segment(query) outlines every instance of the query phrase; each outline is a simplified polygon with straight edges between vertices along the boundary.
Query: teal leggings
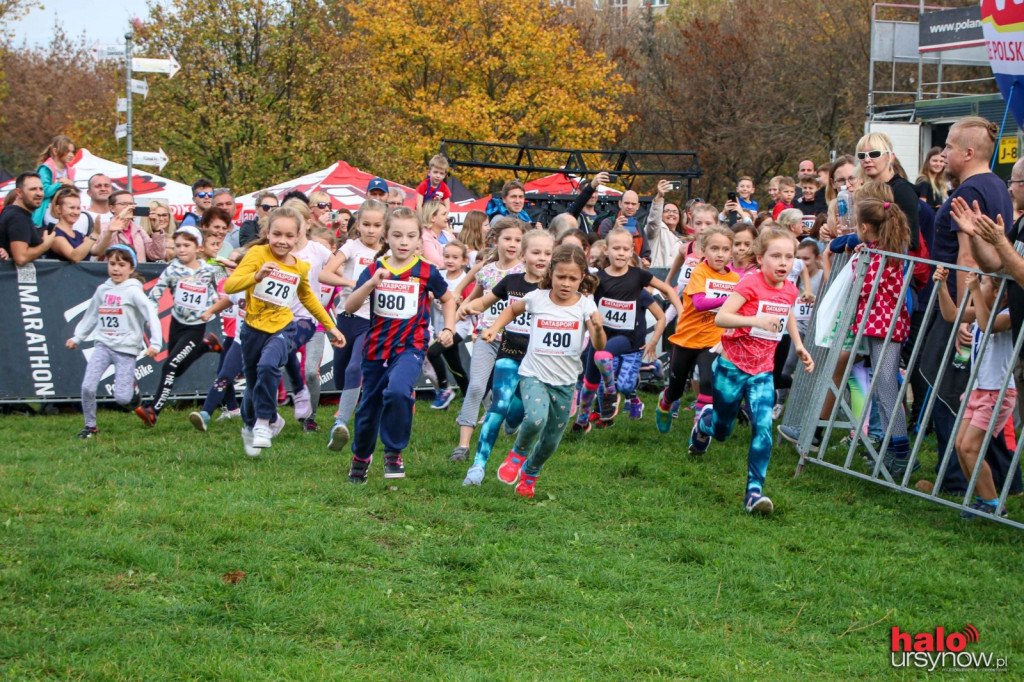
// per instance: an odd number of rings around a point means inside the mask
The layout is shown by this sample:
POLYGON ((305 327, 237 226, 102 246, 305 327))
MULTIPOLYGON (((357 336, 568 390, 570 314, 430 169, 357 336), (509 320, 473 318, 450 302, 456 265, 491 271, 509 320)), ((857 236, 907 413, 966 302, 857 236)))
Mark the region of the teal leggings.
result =
POLYGON ((534 377, 521 377, 519 387, 525 414, 513 451, 518 454, 525 455, 533 445, 532 454, 525 464, 523 470, 526 475, 537 476, 541 468, 558 447, 570 418, 569 414, 574 385, 558 386, 549 385, 534 377))
POLYGON ((521 424, 524 415, 523 404, 517 390, 519 383, 519 362, 508 357, 497 359, 493 370, 492 391, 492 400, 480 431, 474 462, 474 466, 486 467, 493 447, 498 436, 503 422, 513 429, 521 424))
POLYGON ((731 435, 742 398, 746 396, 751 412, 752 441, 748 453, 747 491, 761 492, 770 460, 772 448, 772 410, 775 398, 773 378, 771 371, 753 375, 747 374, 723 356, 718 356, 713 365, 713 410, 710 420, 700 418, 695 426, 705 435, 713 436, 715 440, 724 441, 731 435))

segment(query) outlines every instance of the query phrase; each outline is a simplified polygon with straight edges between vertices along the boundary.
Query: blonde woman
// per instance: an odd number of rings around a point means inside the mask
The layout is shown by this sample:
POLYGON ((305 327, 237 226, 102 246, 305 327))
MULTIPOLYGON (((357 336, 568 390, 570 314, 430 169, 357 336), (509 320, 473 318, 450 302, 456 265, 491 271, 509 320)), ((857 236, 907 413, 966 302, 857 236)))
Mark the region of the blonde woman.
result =
MULTIPOLYGON (((177 228, 177 224, 166 200, 152 200, 147 204, 151 214, 147 217, 142 217, 139 222, 143 229, 151 236, 155 234, 173 235, 177 228)), ((167 245, 164 260, 168 262, 175 257, 173 245, 167 245)))

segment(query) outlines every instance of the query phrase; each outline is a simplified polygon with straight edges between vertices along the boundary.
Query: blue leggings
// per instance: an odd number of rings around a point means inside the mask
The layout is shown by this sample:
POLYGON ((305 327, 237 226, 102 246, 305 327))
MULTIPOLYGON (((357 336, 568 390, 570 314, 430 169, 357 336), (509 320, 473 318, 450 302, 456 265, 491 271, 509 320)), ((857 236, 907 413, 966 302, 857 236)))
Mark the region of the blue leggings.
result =
POLYGON ((702 434, 713 436, 715 440, 725 441, 732 433, 742 398, 746 396, 751 412, 752 441, 748 453, 747 491, 761 492, 772 452, 772 410, 775 399, 773 376, 771 370, 751 376, 723 356, 719 356, 713 365, 713 412, 710 426, 702 419, 697 421, 696 426, 702 434))
POLYGON ((519 362, 511 358, 504 357, 497 360, 493 370, 492 401, 481 428, 474 460, 474 466, 486 467, 494 444, 499 434, 502 422, 506 422, 513 429, 522 423, 524 414, 523 402, 518 392, 519 378, 519 362))
MULTIPOLYGON (((633 340, 632 336, 627 336, 622 335, 609 338, 603 350, 609 353, 616 358, 635 352, 633 340)), ((595 362, 594 357, 595 350, 592 345, 586 350, 586 368, 584 374, 586 380, 589 384, 594 385, 600 383, 601 379, 600 371, 595 362)), ((638 376, 639 367, 637 367, 637 374, 638 376)))
POLYGON ((636 351, 631 353, 627 353, 615 358, 614 361, 616 380, 616 387, 619 393, 630 398, 635 397, 639 379, 640 368, 642 364, 643 351, 636 351))
POLYGON ((236 409, 231 407, 233 401, 238 406, 234 391, 234 382, 238 375, 243 373, 241 344, 236 341, 227 347, 222 355, 221 364, 216 378, 210 388, 202 408, 208 414, 212 414, 217 407, 226 399, 227 409, 236 409))

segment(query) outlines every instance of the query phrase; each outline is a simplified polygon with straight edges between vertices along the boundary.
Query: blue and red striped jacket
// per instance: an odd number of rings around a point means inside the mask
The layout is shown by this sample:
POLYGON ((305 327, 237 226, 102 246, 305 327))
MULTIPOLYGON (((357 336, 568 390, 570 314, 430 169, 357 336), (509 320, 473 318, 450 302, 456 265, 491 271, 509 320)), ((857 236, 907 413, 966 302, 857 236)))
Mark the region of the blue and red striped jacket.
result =
POLYGON ((390 273, 371 293, 371 305, 370 328, 364 340, 363 357, 367 360, 386 360, 401 353, 410 348, 415 348, 425 352, 429 341, 429 326, 430 310, 428 294, 432 293, 436 299, 442 298, 448 291, 447 283, 434 265, 417 257, 407 268, 398 272, 388 267, 383 260, 377 260, 360 274, 356 287, 361 286, 371 278, 379 268, 384 268, 390 273))

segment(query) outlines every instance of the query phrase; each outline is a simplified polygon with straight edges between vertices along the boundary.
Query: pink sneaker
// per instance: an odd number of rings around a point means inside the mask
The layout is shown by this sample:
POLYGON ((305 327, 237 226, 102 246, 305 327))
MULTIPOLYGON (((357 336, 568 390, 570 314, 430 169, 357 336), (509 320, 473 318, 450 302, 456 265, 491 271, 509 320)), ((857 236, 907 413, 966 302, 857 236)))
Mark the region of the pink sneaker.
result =
POLYGON ((510 450, 507 457, 497 471, 497 476, 500 481, 509 485, 515 485, 519 479, 521 470, 526 458, 510 450))

